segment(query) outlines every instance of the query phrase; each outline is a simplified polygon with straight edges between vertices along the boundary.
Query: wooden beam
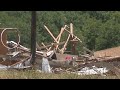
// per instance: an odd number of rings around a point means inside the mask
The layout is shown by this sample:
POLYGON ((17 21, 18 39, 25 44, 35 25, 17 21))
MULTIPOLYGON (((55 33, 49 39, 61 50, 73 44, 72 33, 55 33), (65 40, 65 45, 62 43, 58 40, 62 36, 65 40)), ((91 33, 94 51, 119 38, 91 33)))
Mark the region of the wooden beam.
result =
MULTIPOLYGON (((57 44, 58 43, 59 43, 57 40, 50 31, 47 27, 47 26, 44 25, 44 26, 48 32, 57 44)), ((61 50, 58 48, 57 46, 58 50, 61 50)), ((65 27, 66 27, 66 26, 65 25, 65 27)))
POLYGON ((61 50, 62 55, 63 54, 67 45, 71 35, 69 33, 69 35, 62 49, 61 50))
POLYGON ((44 26, 48 32, 54 40, 57 44, 57 40, 56 39, 47 27, 47 26, 44 25, 44 26))
POLYGON ((36 47, 38 50, 42 50, 41 49, 37 42, 36 43, 36 47))
MULTIPOLYGON (((64 31, 64 28, 61 28, 61 30, 57 38, 56 39, 59 44, 61 37, 61 36, 64 31)), ((57 45, 56 48, 57 51, 59 45, 57 45)))
POLYGON ((65 28, 66 28, 66 24, 65 26, 61 28, 60 34, 58 35, 56 39, 58 40, 59 36, 63 33, 65 28))
MULTIPOLYGON (((77 36, 73 34, 74 37, 82 43, 82 42, 77 36)), ((72 35, 72 33, 66 29, 65 29, 68 33, 72 35)))
POLYGON ((43 42, 41 44, 45 47, 47 51, 49 50, 45 45, 43 42))
POLYGON ((16 65, 24 62, 32 58, 30 57, 27 58, 23 60, 21 60, 9 66, 12 67, 16 65))
POLYGON ((52 44, 57 45, 62 45, 66 42, 64 40, 63 42, 57 43, 53 43, 50 45, 43 46, 39 47, 41 51, 41 49, 44 49, 50 47, 52 47, 54 45, 52 44))
POLYGON ((64 28, 61 28, 61 30, 59 34, 56 39, 58 42, 59 40, 60 39, 63 32, 64 32, 64 28))
POLYGON ((49 47, 48 51, 50 51, 52 47, 49 47))
POLYGON ((74 24, 70 23, 70 30, 72 38, 73 38, 73 25, 74 24))

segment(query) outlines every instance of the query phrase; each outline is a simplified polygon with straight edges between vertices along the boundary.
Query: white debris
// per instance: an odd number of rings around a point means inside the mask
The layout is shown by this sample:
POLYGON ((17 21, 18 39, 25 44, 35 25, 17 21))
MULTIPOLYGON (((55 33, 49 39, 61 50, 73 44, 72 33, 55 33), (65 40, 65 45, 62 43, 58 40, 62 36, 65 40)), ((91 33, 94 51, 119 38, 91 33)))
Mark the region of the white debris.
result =
POLYGON ((40 70, 36 70, 37 72, 42 73, 42 71, 40 70))
POLYGON ((18 51, 14 52, 6 55, 8 55, 14 57, 18 55, 19 53, 20 55, 20 52, 16 52, 18 51))
POLYGON ((54 51, 49 51, 48 53, 47 51, 47 56, 50 56, 53 52, 54 51))
POLYGON ((17 45, 17 43, 13 41, 7 41, 7 45, 9 43, 16 45, 17 45))
POLYGON ((8 66, 0 64, 0 70, 7 70, 11 68, 16 69, 23 69, 31 67, 32 66, 25 66, 21 63, 19 64, 18 64, 14 66, 8 66))
POLYGON ((85 75, 98 74, 102 74, 107 72, 109 71, 105 68, 97 68, 96 66, 92 66, 92 69, 91 69, 88 67, 86 67, 82 69, 79 71, 78 70, 78 75, 85 75))
POLYGON ((32 66, 15 66, 12 68, 17 69, 21 69, 30 68, 32 66))
POLYGON ((44 57, 43 56, 42 63, 42 71, 46 73, 51 73, 51 70, 48 59, 44 57))
POLYGON ((0 70, 7 70, 8 66, 0 64, 0 70))

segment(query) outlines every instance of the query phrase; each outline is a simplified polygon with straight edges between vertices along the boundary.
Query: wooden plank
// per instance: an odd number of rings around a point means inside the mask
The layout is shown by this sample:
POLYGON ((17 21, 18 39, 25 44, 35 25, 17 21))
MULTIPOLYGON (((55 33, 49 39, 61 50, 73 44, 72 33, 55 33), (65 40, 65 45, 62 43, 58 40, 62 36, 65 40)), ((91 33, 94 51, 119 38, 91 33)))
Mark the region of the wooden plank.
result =
POLYGON ((21 60, 9 66, 12 67, 16 65, 24 62, 32 58, 30 57, 27 58, 23 60, 21 60))
POLYGON ((49 50, 45 45, 43 42, 41 44, 45 47, 47 51, 49 50))
POLYGON ((71 35, 69 33, 69 35, 62 49, 61 50, 62 55, 63 54, 67 45, 71 35))
POLYGON ((70 23, 70 30, 72 38, 73 38, 73 25, 74 24, 70 23))
POLYGON ((66 28, 66 24, 64 27, 62 27, 60 32, 56 39, 58 40, 59 36, 63 33, 65 28, 66 28))
POLYGON ((47 26, 44 25, 44 26, 48 32, 54 40, 56 42, 58 41, 56 39, 47 27, 47 26))
POLYGON ((37 42, 36 43, 36 47, 38 50, 42 50, 41 49, 37 42))
MULTIPOLYGON (((74 37, 82 43, 82 42, 77 36, 73 34, 74 37)), ((66 29, 65 29, 68 33, 72 35, 72 33, 66 29)))
MULTIPOLYGON (((45 25, 44 26, 48 32, 54 40, 55 42, 58 43, 57 39, 53 35, 50 31, 45 25)), ((58 50, 60 50, 58 49, 58 50)), ((58 48, 58 47, 57 47, 58 48)))
POLYGON ((66 42, 64 40, 63 42, 57 43, 53 43, 50 45, 42 46, 38 48, 43 49, 50 47, 48 48, 52 48, 53 45, 62 45, 66 42))
POLYGON ((49 47, 48 51, 50 51, 52 47, 49 47))
MULTIPOLYGON (((57 38, 56 39, 59 44, 61 37, 61 36, 64 31, 64 28, 61 28, 61 30, 57 38)), ((57 51, 59 45, 57 45, 56 48, 57 51)))

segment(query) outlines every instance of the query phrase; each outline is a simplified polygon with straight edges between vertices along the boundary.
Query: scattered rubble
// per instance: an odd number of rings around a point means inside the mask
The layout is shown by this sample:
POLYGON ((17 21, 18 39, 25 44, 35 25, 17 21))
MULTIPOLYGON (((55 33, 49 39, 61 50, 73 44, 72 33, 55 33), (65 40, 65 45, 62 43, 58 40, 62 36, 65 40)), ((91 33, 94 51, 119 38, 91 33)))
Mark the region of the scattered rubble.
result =
POLYGON ((78 70, 78 75, 88 75, 95 74, 99 74, 103 75, 105 73, 109 71, 105 68, 99 68, 95 66, 92 66, 91 70, 89 67, 82 68, 79 72, 78 70))
POLYGON ((48 59, 47 60, 46 56, 42 58, 42 71, 46 73, 51 73, 51 70, 48 59))
MULTIPOLYGON (((107 62, 109 65, 109 62, 115 61, 119 61, 120 60, 120 56, 105 56, 99 57, 101 55, 96 52, 96 53, 84 47, 83 48, 85 51, 91 53, 89 54, 82 54, 76 55, 76 46, 77 42, 83 43, 82 42, 73 32, 73 25, 71 22, 70 27, 66 25, 63 27, 62 27, 60 32, 56 38, 54 36, 48 28, 48 27, 44 25, 45 28, 50 35, 53 39, 53 42, 49 45, 45 45, 42 41, 41 45, 43 46, 38 46, 40 45, 36 42, 36 64, 34 64, 39 66, 40 67, 36 69, 40 72, 51 73, 60 73, 64 72, 71 73, 75 73, 79 75, 83 75, 98 74, 103 76, 105 74, 103 73, 107 73, 110 69, 107 69, 105 66, 99 68, 94 65, 93 64, 91 68, 86 65, 97 63, 95 62, 107 62), (72 48, 70 52, 74 53, 72 54, 66 54, 66 49, 69 42, 73 43, 72 44, 72 48), (61 41, 62 34, 66 31, 68 33, 68 37, 67 37, 66 41, 61 41), (84 66, 83 68, 81 67, 84 66)), ((19 33, 18 33, 18 37, 19 39, 17 43, 13 41, 7 41, 5 30, 11 30, 14 28, 6 28, 4 29, 0 29, 0 36, 1 34, 0 40, 1 38, 0 45, 0 70, 17 69, 27 69, 32 67, 30 63, 31 58, 30 51, 31 53, 30 49, 21 45, 20 44, 20 37, 19 33), (2 52, 2 50, 4 51, 6 52, 2 52)), ((19 31, 16 28, 15 27, 15 30, 19 31)), ((118 71, 117 74, 120 74, 118 71)), ((114 69, 117 70, 119 69, 114 69)), ((102 66, 102 64, 100 65, 102 66)))

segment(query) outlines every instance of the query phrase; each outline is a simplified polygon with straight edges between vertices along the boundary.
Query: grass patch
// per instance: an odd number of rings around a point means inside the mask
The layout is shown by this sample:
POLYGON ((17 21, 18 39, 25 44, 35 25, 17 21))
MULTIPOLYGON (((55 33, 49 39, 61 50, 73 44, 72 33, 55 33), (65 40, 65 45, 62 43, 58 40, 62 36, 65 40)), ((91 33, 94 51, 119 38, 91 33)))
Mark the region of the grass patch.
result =
POLYGON ((41 73, 37 71, 33 70, 20 71, 14 70, 9 70, 11 71, 7 70, 9 71, 1 70, 0 73, 0 79, 118 79, 118 77, 116 76, 107 76, 93 75, 82 75, 70 74, 66 73, 56 74, 53 73, 49 74, 45 73, 41 73))

